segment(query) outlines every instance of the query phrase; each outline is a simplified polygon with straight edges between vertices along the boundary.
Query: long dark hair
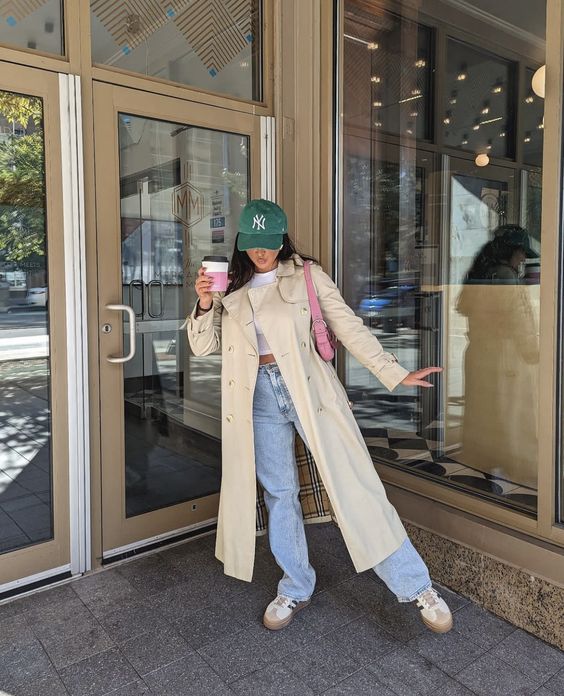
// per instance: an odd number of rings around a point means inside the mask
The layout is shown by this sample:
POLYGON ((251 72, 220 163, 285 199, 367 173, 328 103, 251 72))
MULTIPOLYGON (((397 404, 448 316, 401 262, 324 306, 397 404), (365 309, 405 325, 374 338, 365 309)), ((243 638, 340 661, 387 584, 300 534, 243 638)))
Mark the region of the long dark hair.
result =
MULTIPOLYGON (((231 281, 225 295, 227 295, 241 288, 250 280, 254 273, 254 265, 246 251, 239 251, 237 247, 237 238, 236 241, 231 261, 230 280, 231 281)), ((288 234, 284 234, 282 246, 277 257, 279 261, 285 261, 291 259, 294 254, 298 254, 302 259, 311 261, 318 263, 316 259, 298 252, 288 234)))
POLYGON ((474 259, 472 264, 466 276, 465 282, 470 284, 475 282, 492 280, 494 276, 496 269, 500 264, 508 262, 514 250, 507 245, 499 238, 494 238, 494 240, 487 242, 480 250, 474 259))

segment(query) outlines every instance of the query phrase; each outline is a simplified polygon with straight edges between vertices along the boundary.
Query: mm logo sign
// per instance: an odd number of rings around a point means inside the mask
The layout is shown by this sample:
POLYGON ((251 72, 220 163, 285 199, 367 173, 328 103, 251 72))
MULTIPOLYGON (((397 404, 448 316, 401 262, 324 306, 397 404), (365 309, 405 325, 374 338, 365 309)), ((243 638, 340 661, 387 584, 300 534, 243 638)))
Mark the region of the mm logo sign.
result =
POLYGON ((173 216, 185 226, 189 228, 202 220, 204 213, 204 198, 202 193, 190 183, 185 182, 173 189, 172 198, 172 210, 173 216))

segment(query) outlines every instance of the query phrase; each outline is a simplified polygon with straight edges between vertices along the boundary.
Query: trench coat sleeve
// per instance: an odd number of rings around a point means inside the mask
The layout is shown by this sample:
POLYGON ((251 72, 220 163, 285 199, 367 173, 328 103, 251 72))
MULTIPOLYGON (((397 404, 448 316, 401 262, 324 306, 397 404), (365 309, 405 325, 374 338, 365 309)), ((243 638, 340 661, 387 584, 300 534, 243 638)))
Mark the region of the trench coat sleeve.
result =
POLYGON ((219 350, 221 343, 221 329, 222 301, 223 293, 215 293, 212 308, 207 312, 196 318, 197 302, 192 312, 188 317, 186 321, 186 325, 189 343, 194 355, 199 356, 203 356, 208 355, 219 350))
POLYGON ((365 367, 376 376, 389 391, 391 392, 410 372, 399 364, 396 357, 390 353, 385 352, 381 344, 365 325, 360 317, 356 316, 352 309, 347 305, 334 282, 320 267, 314 264, 312 268, 312 275, 316 288, 320 305, 324 319, 337 338, 352 355, 365 367))

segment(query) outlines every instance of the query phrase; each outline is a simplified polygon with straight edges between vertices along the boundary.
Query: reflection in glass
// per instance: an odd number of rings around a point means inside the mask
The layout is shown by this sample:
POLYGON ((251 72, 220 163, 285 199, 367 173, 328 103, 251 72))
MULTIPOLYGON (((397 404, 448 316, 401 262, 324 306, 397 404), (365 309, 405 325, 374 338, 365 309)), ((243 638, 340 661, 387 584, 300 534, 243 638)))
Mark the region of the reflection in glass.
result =
POLYGON ((43 105, 41 99, 0 90, 0 552, 7 552, 53 538, 50 438, 50 393, 47 255, 45 208, 43 105))
POLYGON ((126 4, 109 0, 91 0, 92 62, 192 86, 213 92, 231 95, 243 99, 260 101, 262 97, 262 47, 262 0, 174 0, 148 2, 132 0, 126 4))
POLYGON ((355 7, 353 11, 345 10, 345 45, 344 66, 346 99, 350 106, 351 125, 393 134, 426 139, 431 139, 431 81, 433 72, 432 29, 415 23, 403 21, 391 14, 373 15, 355 7))
POLYGON ((19 1, 0 2, 0 43, 15 47, 35 50, 58 55, 64 54, 63 33, 63 4, 61 0, 33 0, 19 1))
MULTIPOLYGON (((456 460, 498 478, 502 481, 534 489, 537 484, 537 461, 538 371, 539 349, 538 318, 540 301, 537 284, 525 284, 524 265, 527 258, 537 258, 526 231, 518 225, 500 225, 492 231, 471 262, 458 296, 452 319, 464 331, 466 347, 463 356, 464 409, 460 423, 462 431, 461 446, 456 455, 456 460)), ((449 361, 449 371, 458 366, 460 358, 452 352, 449 361)), ((447 438, 450 433, 447 420, 447 438)))
MULTIPOLYGON (((122 275, 124 303, 130 305, 136 312, 137 346, 135 359, 124 365, 126 501, 127 517, 218 492, 220 480, 220 355, 193 359, 182 324, 196 301, 194 281, 202 259, 206 254, 231 255, 240 212, 249 196, 248 155, 248 136, 119 114, 122 275)), ((124 322, 124 337, 129 333, 129 325, 124 322)))
POLYGON ((514 98, 515 67, 513 63, 500 57, 452 39, 447 40, 447 66, 445 92, 443 96, 443 112, 441 116, 445 145, 497 157, 513 157, 515 150, 515 115, 513 110, 514 98))
POLYGON ((523 160, 526 164, 538 167, 542 166, 543 141, 544 131, 544 99, 535 94, 532 88, 532 79, 535 71, 530 69, 525 70, 526 82, 526 94, 522 111, 522 120, 521 133, 523 152, 523 160))
MULTIPOLYGON (((444 371, 435 381, 435 390, 396 389, 392 394, 348 354, 341 364, 354 412, 373 457, 417 475, 495 499, 500 504, 534 514, 537 504, 542 129, 528 150, 517 142, 514 125, 542 119, 542 99, 527 100, 530 73, 517 90, 515 66, 518 62, 513 33, 505 37, 494 20, 496 56, 484 47, 492 45, 492 29, 484 25, 484 46, 462 43, 452 38, 468 28, 461 9, 459 25, 447 25, 442 17, 432 17, 437 29, 434 43, 412 29, 417 18, 410 3, 407 20, 378 9, 368 12, 366 3, 347 0, 345 8, 343 115, 343 286, 344 297, 387 350, 411 371, 427 365, 443 365, 444 371), (424 102, 442 104, 437 122, 443 124, 431 144, 385 127, 374 128, 371 77, 375 74, 372 54, 386 42, 376 39, 375 28, 392 27, 398 36, 411 36, 411 44, 396 42, 400 55, 382 52, 381 76, 392 74, 401 61, 429 50, 429 65, 440 65, 444 58, 445 74, 435 76, 424 102), (489 155, 506 158, 502 168, 489 162, 489 155), (380 44, 370 50, 359 39, 380 44)), ((523 37, 523 56, 541 61, 537 38, 529 45, 523 37)))

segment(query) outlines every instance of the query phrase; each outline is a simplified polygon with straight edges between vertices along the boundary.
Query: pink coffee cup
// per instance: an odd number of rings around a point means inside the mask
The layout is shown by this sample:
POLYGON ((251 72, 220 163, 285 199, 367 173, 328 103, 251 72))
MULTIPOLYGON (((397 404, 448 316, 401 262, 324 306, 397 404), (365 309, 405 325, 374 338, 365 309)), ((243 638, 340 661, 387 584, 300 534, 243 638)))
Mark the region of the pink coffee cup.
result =
POLYGON ((202 265, 206 270, 206 275, 213 277, 214 281, 210 291, 214 292, 223 292, 227 290, 228 282, 228 258, 224 256, 205 256, 202 261, 202 265))

